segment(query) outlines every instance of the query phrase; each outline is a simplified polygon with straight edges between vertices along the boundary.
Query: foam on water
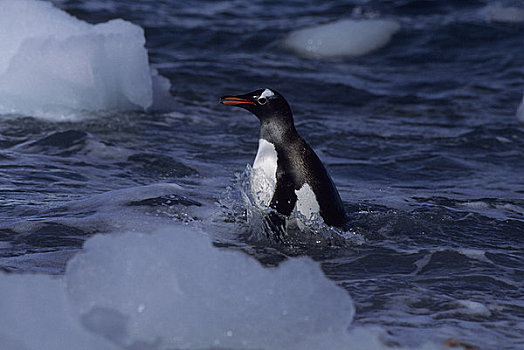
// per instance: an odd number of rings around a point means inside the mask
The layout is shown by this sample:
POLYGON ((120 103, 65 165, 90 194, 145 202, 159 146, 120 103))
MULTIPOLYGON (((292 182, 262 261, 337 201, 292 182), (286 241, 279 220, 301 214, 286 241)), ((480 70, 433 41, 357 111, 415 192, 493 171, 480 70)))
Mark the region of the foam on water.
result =
POLYGON ((129 22, 119 19, 95 25, 81 21, 54 7, 51 3, 33 0, 0 1, 0 47, 3 53, 0 59, 0 113, 21 114, 44 116, 53 119, 74 115, 74 111, 83 110, 93 111, 111 109, 129 110, 134 109, 147 109, 153 105, 153 90, 155 86, 160 94, 169 88, 161 77, 149 67, 147 51, 144 47, 145 41, 143 29, 129 22))
POLYGON ((516 114, 519 121, 524 124, 524 95, 523 98, 519 106, 518 107, 516 114))
POLYGON ((500 3, 496 3, 486 6, 482 11, 482 12, 488 20, 495 22, 510 23, 524 23, 524 8, 515 7, 511 6, 504 6, 500 3))
POLYGON ((389 42, 391 38, 400 28, 399 22, 392 20, 373 19, 361 20, 346 19, 331 23, 303 29, 292 32, 284 38, 283 45, 299 55, 307 57, 315 57, 326 58, 350 56, 359 56, 367 54, 384 46, 389 42))

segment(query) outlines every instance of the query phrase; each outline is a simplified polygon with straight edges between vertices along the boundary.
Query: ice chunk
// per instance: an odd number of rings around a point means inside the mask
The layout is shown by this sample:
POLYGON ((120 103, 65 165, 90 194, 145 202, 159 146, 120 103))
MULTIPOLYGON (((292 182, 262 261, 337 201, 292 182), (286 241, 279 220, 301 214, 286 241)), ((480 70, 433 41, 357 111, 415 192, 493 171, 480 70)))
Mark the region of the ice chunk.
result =
POLYGON ((4 274, 0 273, 0 349, 32 350, 43 349, 65 350, 74 349, 117 349, 110 342, 91 333, 78 321, 78 317, 71 304, 64 285, 63 280, 46 275, 26 275, 4 274))
POLYGON ((392 20, 373 19, 361 20, 346 19, 335 22, 314 27, 299 30, 292 32, 284 38, 283 45, 301 56, 326 58, 364 55, 382 47, 388 43, 393 35, 400 29, 399 22, 392 20))
MULTIPOLYGON (((143 350, 187 349, 296 349, 304 350, 357 348, 364 350, 391 349, 380 340, 383 332, 380 328, 348 327, 354 315, 354 308, 350 296, 333 282, 325 277, 318 264, 307 258, 292 258, 275 268, 262 267, 256 260, 241 252, 216 248, 201 231, 179 224, 156 230, 149 234, 135 232, 94 236, 85 243, 85 250, 70 261, 64 276, 0 274, 0 349, 27 350, 49 349, 60 350, 138 349, 143 350)), ((435 349, 440 348, 429 343, 421 349, 435 349)))
POLYGON ((307 339, 329 338, 336 342, 348 337, 347 328, 353 316, 354 309, 349 295, 324 276, 317 263, 305 258, 290 259, 277 268, 264 268, 254 259, 242 253, 222 250, 212 247, 209 239, 198 232, 185 228, 159 230, 154 235, 131 233, 119 236, 97 236, 89 240, 85 246, 85 251, 70 262, 66 278, 70 295, 83 318, 89 320, 97 319, 105 325, 99 335, 106 336, 107 329, 116 329, 118 334, 110 337, 119 340, 121 346, 130 346, 137 343, 148 344, 160 343, 162 348, 256 348, 275 349, 300 348, 299 343, 307 344, 307 339), (122 336, 125 323, 127 337, 122 336))
POLYGON ((81 21, 54 7, 51 3, 33 0, 2 0, 0 4, 0 47, 3 53, 0 57, 0 113, 43 114, 61 111, 120 109, 145 109, 151 106, 153 101, 152 71, 149 67, 143 29, 138 26, 120 19, 94 25, 81 21))
POLYGON ((487 6, 481 10, 489 21, 497 22, 510 23, 524 23, 524 8, 514 7, 508 6, 507 8, 500 3, 496 3, 487 6))

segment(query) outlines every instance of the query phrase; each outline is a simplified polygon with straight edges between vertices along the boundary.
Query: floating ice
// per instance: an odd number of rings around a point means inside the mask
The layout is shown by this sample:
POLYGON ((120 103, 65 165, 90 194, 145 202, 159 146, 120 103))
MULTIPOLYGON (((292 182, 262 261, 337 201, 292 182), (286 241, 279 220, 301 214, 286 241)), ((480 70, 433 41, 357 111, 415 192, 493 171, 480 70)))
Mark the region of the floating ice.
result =
POLYGON ((512 7, 511 6, 507 7, 503 6, 500 2, 495 4, 489 5, 482 9, 482 13, 486 16, 488 20, 495 22, 512 23, 524 23, 524 8, 512 7))
POLYGON ((97 236, 87 242, 84 254, 79 255, 69 264, 66 277, 69 293, 83 320, 101 319, 107 324, 101 331, 103 337, 108 329, 119 329, 118 342, 120 346, 129 346, 136 343, 153 344, 160 342, 162 348, 263 348, 267 349, 304 348, 296 345, 309 337, 345 337, 354 312, 352 303, 347 293, 325 278, 317 263, 307 259, 293 259, 276 268, 264 268, 254 259, 238 252, 225 251, 213 248, 209 240, 200 233, 189 229, 165 229, 152 235, 132 233, 117 237, 97 236))
POLYGON ((308 57, 316 57, 325 58, 364 55, 382 47, 388 43, 393 35, 400 29, 399 23, 393 20, 382 20, 378 19, 358 20, 347 19, 315 27, 298 30, 291 33, 283 39, 283 45, 300 55, 308 57))
MULTIPOLYGON (((117 235, 97 235, 86 242, 84 250, 69 263, 65 276, 58 278, 42 275, 0 275, 0 348, 39 349, 136 349, 205 348, 314 349, 319 344, 329 344, 330 349, 344 348, 352 339, 347 329, 354 313, 352 301, 347 293, 325 277, 317 263, 305 258, 292 259, 275 268, 264 268, 254 259, 240 252, 221 250, 212 246, 210 240, 201 233, 185 226, 176 226, 157 231, 152 234, 132 233, 117 235)), ((365 342, 377 342, 376 336, 365 342)))
MULTIPOLYGON (((0 349, 21 350, 51 349, 56 350, 139 349, 144 350, 191 349, 294 349, 307 350, 328 349, 332 350, 352 348, 366 350, 391 349, 380 340, 385 333, 377 328, 349 327, 354 314, 353 304, 347 292, 325 277, 318 264, 307 258, 292 258, 275 268, 263 268, 259 262, 243 253, 214 247, 204 233, 180 224, 154 230, 150 234, 133 232, 123 234, 97 235, 87 241, 83 251, 71 260, 63 276, 0 273, 0 349)), ((419 349, 440 349, 435 344, 427 343, 419 349)), ((476 305, 465 305, 476 310, 476 305)))
POLYGON ((166 81, 150 69, 145 44, 144 33, 141 27, 119 19, 96 25, 92 25, 77 19, 54 7, 51 3, 33 0, 1 0, 0 5, 0 47, 3 53, 0 57, 0 113, 12 113, 38 115, 85 110, 91 111, 112 109, 127 110, 149 108, 153 103, 153 85, 162 90, 166 90, 166 81))
POLYGON ((79 349, 85 350, 96 349, 117 349, 111 343, 90 333, 80 322, 66 292, 64 281, 47 275, 20 275, 0 273, 0 349, 23 350, 52 349, 56 350, 79 349))

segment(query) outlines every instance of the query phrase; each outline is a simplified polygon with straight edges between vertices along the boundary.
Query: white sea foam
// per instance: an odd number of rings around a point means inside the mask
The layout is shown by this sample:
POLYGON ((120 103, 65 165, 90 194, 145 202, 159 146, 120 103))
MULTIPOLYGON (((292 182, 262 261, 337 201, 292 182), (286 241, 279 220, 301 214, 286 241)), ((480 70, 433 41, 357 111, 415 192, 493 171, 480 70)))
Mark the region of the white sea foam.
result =
POLYGON ((522 99, 522 100, 518 108, 516 113, 518 120, 522 123, 524 123, 524 95, 522 99))
POLYGON ((400 24, 394 20, 371 19, 361 20, 346 19, 335 22, 295 31, 286 36, 283 41, 283 45, 301 56, 326 58, 337 57, 365 55, 386 45, 394 34, 400 29, 400 24))
POLYGON ((457 303, 464 308, 464 309, 463 313, 472 315, 490 317, 491 313, 487 307, 487 306, 481 303, 469 300, 458 300, 457 303))
POLYGON ((153 92, 154 84, 160 94, 169 86, 149 66, 143 29, 129 22, 119 19, 95 25, 81 21, 54 7, 51 3, 33 0, 2 0, 0 4, 0 47, 2 51, 0 58, 0 113, 29 114, 38 116, 67 115, 79 110, 91 111, 113 109, 127 110, 134 109, 147 109, 153 105, 153 92))
POLYGON ((473 209, 476 210, 481 210, 490 208, 490 204, 484 201, 478 200, 473 200, 467 202, 461 203, 461 205, 467 208, 473 209))
POLYGON ((491 316, 491 312, 486 305, 475 301, 469 300, 456 300, 451 302, 447 303, 448 310, 438 312, 434 317, 438 319, 443 318, 455 317, 458 315, 462 315, 476 317, 487 317, 491 316))
POLYGON ((481 10, 486 18, 490 21, 496 22, 511 23, 524 23, 524 8, 515 7, 509 6, 504 6, 500 3, 496 3, 487 6, 481 10))

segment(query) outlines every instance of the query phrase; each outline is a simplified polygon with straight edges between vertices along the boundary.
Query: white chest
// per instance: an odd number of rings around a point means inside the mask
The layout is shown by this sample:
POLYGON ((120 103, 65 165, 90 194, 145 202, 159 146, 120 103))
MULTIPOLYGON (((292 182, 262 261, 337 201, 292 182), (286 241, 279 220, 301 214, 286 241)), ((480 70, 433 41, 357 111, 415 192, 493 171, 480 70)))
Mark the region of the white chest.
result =
POLYGON ((296 210, 298 211, 308 219, 312 219, 313 214, 318 214, 320 209, 318 202, 314 193, 309 184, 305 183, 299 190, 295 190, 295 194, 297 195, 296 210))
MULTIPOLYGON (((269 206, 274 194, 276 186, 276 177, 278 156, 275 148, 273 144, 263 139, 259 139, 259 145, 256 157, 253 165, 253 169, 251 175, 251 187, 252 195, 256 205, 265 206, 269 206)), ((318 214, 320 208, 315 195, 311 187, 306 183, 298 190, 294 190, 297 198, 295 209, 310 220, 314 214, 318 214)))
POLYGON ((256 204, 260 205, 269 206, 271 200, 275 191, 276 183, 276 176, 278 156, 275 148, 273 144, 261 138, 259 141, 259 145, 256 157, 253 166, 253 170, 251 176, 251 182, 252 194, 256 204))

